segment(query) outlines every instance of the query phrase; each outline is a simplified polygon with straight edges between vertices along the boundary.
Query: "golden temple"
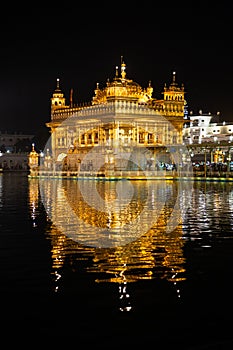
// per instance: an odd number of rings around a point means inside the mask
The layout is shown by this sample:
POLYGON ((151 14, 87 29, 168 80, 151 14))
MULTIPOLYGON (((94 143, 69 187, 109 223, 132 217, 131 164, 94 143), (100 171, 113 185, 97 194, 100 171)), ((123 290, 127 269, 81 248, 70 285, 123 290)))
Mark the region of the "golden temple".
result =
POLYGON ((91 102, 77 106, 73 104, 73 93, 71 89, 69 104, 66 104, 66 100, 60 86, 60 80, 57 78, 57 85, 51 99, 51 120, 46 124, 51 133, 51 137, 44 153, 44 157, 41 161, 40 168, 41 173, 50 171, 77 176, 124 176, 124 173, 134 172, 157 171, 165 159, 172 163, 180 163, 180 156, 185 157, 185 152, 171 157, 170 149, 182 145, 182 133, 184 122, 185 105, 186 105, 184 86, 178 86, 175 72, 173 72, 171 83, 168 87, 164 84, 163 99, 152 98, 153 88, 150 81, 146 88, 142 88, 139 84, 127 78, 126 65, 121 56, 120 74, 118 65, 115 71, 115 76, 112 81, 108 79, 105 87, 101 89, 98 82, 91 102))

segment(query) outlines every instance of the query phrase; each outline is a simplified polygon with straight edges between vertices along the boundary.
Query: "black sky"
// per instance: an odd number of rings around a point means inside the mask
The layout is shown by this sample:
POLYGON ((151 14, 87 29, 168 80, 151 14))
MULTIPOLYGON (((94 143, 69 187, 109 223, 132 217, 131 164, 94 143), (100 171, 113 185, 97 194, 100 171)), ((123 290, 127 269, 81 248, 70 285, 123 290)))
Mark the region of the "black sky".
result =
POLYGON ((153 8, 149 7, 149 3, 139 7, 135 4, 118 3, 95 8, 90 4, 79 6, 77 2, 73 7, 69 4, 54 8, 33 7, 33 9, 8 9, 2 14, 3 19, 0 25, 1 32, 0 79, 0 131, 14 131, 36 134, 50 119, 50 99, 56 86, 56 79, 60 78, 60 86, 68 102, 70 89, 74 91, 74 102, 78 103, 91 101, 97 81, 103 88, 108 78, 112 79, 115 74, 115 66, 119 64, 122 55, 127 66, 127 76, 146 88, 150 80, 154 89, 153 97, 161 99, 164 83, 171 84, 172 72, 176 70, 177 84, 184 84, 189 109, 197 113, 200 109, 205 113, 221 113, 221 120, 233 121, 233 93, 232 10, 227 1, 216 4, 196 1, 170 5, 154 4, 153 8))

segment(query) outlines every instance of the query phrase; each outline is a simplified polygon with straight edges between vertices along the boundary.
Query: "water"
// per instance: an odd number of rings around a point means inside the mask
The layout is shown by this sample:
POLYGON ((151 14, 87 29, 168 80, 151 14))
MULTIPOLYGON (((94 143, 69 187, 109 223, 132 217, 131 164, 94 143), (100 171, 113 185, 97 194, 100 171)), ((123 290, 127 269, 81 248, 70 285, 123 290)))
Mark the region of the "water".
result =
POLYGON ((137 345, 155 349, 171 348, 184 349, 233 349, 232 324, 233 209, 233 182, 196 182, 192 183, 135 181, 131 182, 100 181, 80 183, 74 180, 47 180, 29 179, 25 174, 0 174, 0 244, 1 268, 0 277, 2 336, 6 335, 8 343, 32 347, 48 344, 58 347, 63 343, 67 346, 74 346, 81 349, 89 345, 101 348, 117 347, 130 349, 137 345))

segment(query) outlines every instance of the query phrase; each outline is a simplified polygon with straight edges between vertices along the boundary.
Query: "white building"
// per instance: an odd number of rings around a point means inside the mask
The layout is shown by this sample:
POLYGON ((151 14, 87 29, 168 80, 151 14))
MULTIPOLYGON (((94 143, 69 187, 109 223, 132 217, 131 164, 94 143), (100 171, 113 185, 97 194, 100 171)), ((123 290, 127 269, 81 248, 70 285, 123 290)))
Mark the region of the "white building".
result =
POLYGON ((233 123, 219 122, 219 114, 215 115, 210 113, 204 114, 200 110, 198 115, 190 114, 190 121, 189 126, 186 125, 183 130, 183 142, 187 145, 208 143, 210 142, 214 143, 225 142, 233 142, 233 123))

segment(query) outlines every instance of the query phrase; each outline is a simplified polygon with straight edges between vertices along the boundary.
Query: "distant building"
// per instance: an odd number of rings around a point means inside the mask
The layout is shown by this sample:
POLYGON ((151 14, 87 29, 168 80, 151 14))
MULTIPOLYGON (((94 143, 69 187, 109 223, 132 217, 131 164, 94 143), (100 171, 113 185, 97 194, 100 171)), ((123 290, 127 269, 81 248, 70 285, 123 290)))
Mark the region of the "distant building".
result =
POLYGON ((15 171, 24 170, 22 171, 28 170, 28 154, 31 148, 32 139, 35 135, 18 133, 14 132, 15 133, 4 132, 0 131, 0 171, 15 171))
POLYGON ((198 115, 189 115, 189 125, 184 125, 183 132, 183 140, 186 145, 198 144, 209 143, 211 142, 216 144, 219 142, 233 142, 233 123, 219 122, 219 115, 213 115, 210 113, 204 114, 200 110, 198 115))
POLYGON ((1 153, 0 151, 0 170, 1 172, 12 171, 26 171, 29 169, 28 164, 28 153, 1 153))
POLYGON ((0 131, 0 150, 2 153, 9 152, 13 153, 13 152, 17 153, 20 152, 27 151, 26 147, 28 146, 30 152, 30 144, 34 136, 34 135, 29 134, 25 134, 14 132, 0 131), (22 145, 22 149, 20 149, 20 145, 22 145))

